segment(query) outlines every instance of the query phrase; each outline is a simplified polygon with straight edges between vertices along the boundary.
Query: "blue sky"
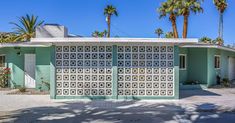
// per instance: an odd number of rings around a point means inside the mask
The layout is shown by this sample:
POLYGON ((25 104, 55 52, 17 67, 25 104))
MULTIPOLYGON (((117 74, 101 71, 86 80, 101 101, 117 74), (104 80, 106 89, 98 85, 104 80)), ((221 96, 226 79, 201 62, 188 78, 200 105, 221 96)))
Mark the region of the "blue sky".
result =
MULTIPOLYGON (((0 15, 0 31, 12 31, 13 26, 8 23, 10 22, 17 21, 17 17, 27 14, 33 14, 39 16, 40 19, 45 20, 46 23, 55 23, 59 24, 64 25, 69 28, 69 32, 74 34, 78 34, 84 36, 90 36, 93 31, 96 30, 102 31, 107 28, 104 15, 103 14, 103 9, 106 5, 110 4, 115 5, 119 13, 119 17, 113 17, 112 20, 111 35, 113 36, 117 35, 121 37, 144 37, 149 38, 156 37, 154 30, 159 27, 163 29, 165 33, 171 30, 171 24, 168 20, 168 18, 162 19, 158 19, 159 16, 156 10, 164 0, 1 0, 0 15)), ((218 34, 218 22, 219 16, 217 10, 213 4, 212 0, 204 0, 203 6, 204 10, 204 14, 191 15, 189 21, 189 30, 188 37, 193 38, 199 38, 203 36, 207 36, 212 38, 216 38, 218 34)), ((235 0, 227 0, 229 5, 229 6, 224 15, 224 35, 225 43, 230 43, 231 44, 235 43, 235 22, 234 24, 235 16, 235 0)), ((181 36, 183 20, 180 16, 177 21, 178 25, 178 30, 181 36)))

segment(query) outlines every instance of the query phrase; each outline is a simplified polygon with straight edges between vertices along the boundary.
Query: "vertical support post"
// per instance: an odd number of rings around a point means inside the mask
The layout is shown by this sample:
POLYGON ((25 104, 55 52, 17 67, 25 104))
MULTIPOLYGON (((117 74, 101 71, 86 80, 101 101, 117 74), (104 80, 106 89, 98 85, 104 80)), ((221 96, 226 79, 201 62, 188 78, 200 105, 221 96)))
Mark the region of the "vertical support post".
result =
POLYGON ((174 97, 175 99, 179 99, 179 46, 176 46, 175 44, 174 49, 174 97))
POLYGON ((50 53, 50 57, 51 55, 50 60, 50 97, 51 99, 55 99, 56 97, 56 83, 55 76, 56 78, 55 71, 55 46, 51 46, 50 53))
POLYGON ((113 92, 112 90, 113 99, 118 99, 118 94, 117 93, 118 89, 117 86, 118 82, 117 77, 118 77, 117 62, 117 45, 113 45, 112 56, 112 88, 113 92))

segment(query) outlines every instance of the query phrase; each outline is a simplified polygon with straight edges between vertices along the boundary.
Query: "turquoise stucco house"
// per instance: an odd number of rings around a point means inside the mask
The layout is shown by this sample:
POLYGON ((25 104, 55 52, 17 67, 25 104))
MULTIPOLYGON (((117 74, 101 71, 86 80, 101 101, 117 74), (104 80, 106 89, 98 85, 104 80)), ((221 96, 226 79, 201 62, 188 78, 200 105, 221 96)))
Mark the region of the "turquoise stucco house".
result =
POLYGON ((104 99, 178 99, 180 89, 189 81, 195 81, 207 87, 217 84, 217 78, 228 78, 231 80, 235 79, 235 49, 221 46, 198 43, 198 39, 166 39, 144 38, 94 38, 76 37, 68 35, 68 31, 64 26, 54 25, 44 25, 36 29, 36 37, 28 42, 12 43, 0 44, 0 62, 1 67, 7 67, 11 69, 11 77, 9 83, 11 87, 23 86, 27 88, 48 89, 45 83, 50 83, 50 94, 52 99, 71 99, 75 98, 104 99))

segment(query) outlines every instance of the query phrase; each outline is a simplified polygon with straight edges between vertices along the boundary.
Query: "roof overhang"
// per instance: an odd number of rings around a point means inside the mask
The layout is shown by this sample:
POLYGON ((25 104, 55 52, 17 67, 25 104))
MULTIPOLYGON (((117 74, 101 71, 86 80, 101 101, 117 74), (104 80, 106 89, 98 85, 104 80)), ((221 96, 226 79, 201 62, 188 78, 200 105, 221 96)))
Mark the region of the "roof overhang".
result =
POLYGON ((69 37, 71 38, 35 38, 31 39, 31 42, 36 42, 41 43, 43 42, 56 43, 54 44, 59 43, 108 43, 106 42, 111 43, 163 43, 180 44, 193 44, 198 42, 198 39, 177 39, 159 38, 75 38, 69 37))
POLYGON ((49 47, 53 44, 52 43, 48 43, 44 42, 46 43, 40 42, 42 43, 36 42, 18 42, 16 43, 0 43, 0 48, 9 47, 49 47))
POLYGON ((228 51, 235 52, 235 49, 233 48, 222 46, 210 44, 200 43, 196 44, 186 44, 180 45, 180 47, 185 48, 212 48, 228 51))

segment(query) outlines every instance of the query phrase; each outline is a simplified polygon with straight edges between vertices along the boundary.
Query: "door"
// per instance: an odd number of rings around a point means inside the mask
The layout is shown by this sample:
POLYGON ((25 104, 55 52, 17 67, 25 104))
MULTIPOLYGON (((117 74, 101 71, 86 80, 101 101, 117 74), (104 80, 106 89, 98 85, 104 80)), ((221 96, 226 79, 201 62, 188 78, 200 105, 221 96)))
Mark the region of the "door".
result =
POLYGON ((229 80, 234 80, 235 78, 235 58, 233 57, 229 57, 229 62, 228 66, 229 64, 228 68, 229 72, 228 70, 229 80))
POLYGON ((25 58, 24 62, 25 61, 24 65, 25 77, 25 87, 28 88, 35 88, 36 84, 35 86, 35 54, 25 54, 25 58))

